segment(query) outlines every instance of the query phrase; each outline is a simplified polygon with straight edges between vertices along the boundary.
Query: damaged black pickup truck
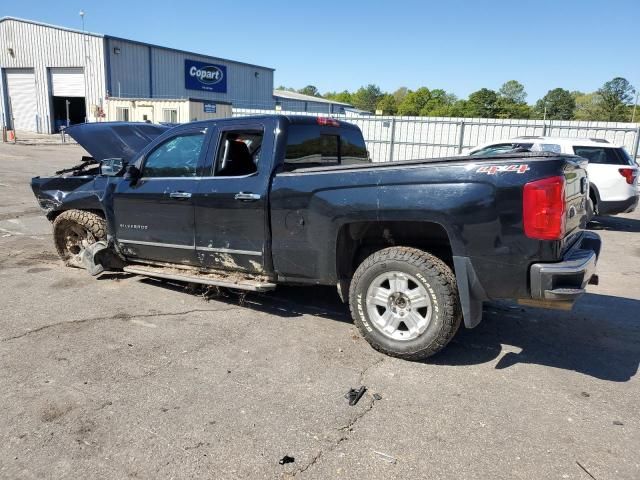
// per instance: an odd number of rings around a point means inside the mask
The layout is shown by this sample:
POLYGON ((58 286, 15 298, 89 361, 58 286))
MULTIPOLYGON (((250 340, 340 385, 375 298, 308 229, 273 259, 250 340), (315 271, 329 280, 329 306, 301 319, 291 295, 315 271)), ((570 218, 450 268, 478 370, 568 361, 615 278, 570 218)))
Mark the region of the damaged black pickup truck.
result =
POLYGON ((385 353, 408 359, 424 358, 441 350, 451 339, 462 321, 471 328, 481 321, 484 300, 513 299, 539 306, 569 306, 596 277, 595 270, 601 244, 599 236, 583 230, 589 189, 583 158, 544 152, 506 154, 493 157, 459 157, 372 164, 359 128, 336 119, 272 115, 198 122, 171 128, 147 124, 101 123, 72 126, 66 131, 91 154, 81 165, 48 178, 33 178, 32 189, 53 226, 56 250, 68 265, 82 267, 97 275, 106 270, 122 270, 141 275, 255 291, 271 290, 279 284, 336 285, 342 299, 349 302, 355 324, 373 347, 385 353))

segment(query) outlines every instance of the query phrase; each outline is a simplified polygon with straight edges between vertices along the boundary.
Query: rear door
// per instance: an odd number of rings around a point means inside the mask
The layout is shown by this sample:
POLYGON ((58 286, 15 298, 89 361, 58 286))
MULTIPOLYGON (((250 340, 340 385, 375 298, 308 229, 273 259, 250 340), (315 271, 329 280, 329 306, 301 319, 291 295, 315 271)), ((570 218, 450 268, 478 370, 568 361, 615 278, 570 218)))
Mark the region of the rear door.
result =
POLYGON ((602 201, 624 201, 636 194, 637 192, 635 184, 629 184, 627 179, 620 171, 624 169, 632 169, 637 171, 637 166, 630 158, 622 148, 617 148, 602 146, 574 146, 573 149, 575 154, 587 159, 589 162, 587 167, 590 181, 597 187, 599 196, 602 201))
POLYGON ((270 122, 238 120, 221 123, 212 136, 211 148, 207 155, 205 172, 199 181, 194 199, 195 213, 195 249, 202 266, 216 269, 239 270, 256 273, 270 270, 268 253, 268 194, 272 167, 274 127, 270 122))
POLYGON ((141 177, 136 182, 122 181, 117 185, 113 198, 116 235, 118 241, 127 256, 136 259, 198 265, 194 243, 194 235, 195 231, 193 193, 197 186, 197 174, 203 155, 207 132, 201 126, 197 128, 183 129, 163 140, 146 154, 141 165, 141 177))

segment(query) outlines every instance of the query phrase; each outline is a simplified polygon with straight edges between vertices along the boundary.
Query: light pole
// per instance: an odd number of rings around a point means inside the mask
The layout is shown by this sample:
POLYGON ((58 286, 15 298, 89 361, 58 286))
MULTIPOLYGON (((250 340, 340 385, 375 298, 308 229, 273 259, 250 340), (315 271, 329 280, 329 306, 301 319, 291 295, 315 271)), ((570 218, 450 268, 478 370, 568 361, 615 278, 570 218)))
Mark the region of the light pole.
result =
POLYGON ((635 117, 638 104, 638 98, 640 91, 640 90, 637 90, 636 92, 636 96, 634 106, 632 113, 632 116, 631 123, 634 123, 635 121, 635 117))

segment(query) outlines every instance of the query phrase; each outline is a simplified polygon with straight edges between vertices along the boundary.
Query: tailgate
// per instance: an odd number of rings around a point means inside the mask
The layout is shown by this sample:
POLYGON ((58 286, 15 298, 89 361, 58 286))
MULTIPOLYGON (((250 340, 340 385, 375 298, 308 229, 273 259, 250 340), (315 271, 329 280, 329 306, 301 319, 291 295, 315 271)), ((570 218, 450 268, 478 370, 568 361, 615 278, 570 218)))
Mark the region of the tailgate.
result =
POLYGON ((589 183, 586 168, 586 162, 579 162, 569 161, 564 168, 565 188, 565 215, 566 235, 568 236, 577 229, 584 228, 587 220, 587 204, 589 188, 589 183))

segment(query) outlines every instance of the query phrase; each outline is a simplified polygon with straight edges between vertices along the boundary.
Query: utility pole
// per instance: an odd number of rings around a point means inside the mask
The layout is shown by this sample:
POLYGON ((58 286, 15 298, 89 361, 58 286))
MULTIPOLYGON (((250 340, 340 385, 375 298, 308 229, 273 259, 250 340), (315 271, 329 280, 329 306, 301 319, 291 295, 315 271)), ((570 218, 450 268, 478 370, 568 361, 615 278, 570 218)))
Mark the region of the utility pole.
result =
POLYGON ((87 38, 85 28, 85 19, 84 21, 85 14, 84 10, 80 10, 79 14, 81 18, 82 23, 83 41, 83 70, 84 88, 85 118, 84 120, 87 124, 88 118, 87 111, 88 107, 88 103, 87 78, 87 59, 86 46, 87 38))
POLYGON ((634 106, 632 113, 632 116, 631 123, 634 123, 635 121, 635 117, 638 104, 638 98, 640 91, 640 90, 637 90, 636 92, 636 96, 634 106))

